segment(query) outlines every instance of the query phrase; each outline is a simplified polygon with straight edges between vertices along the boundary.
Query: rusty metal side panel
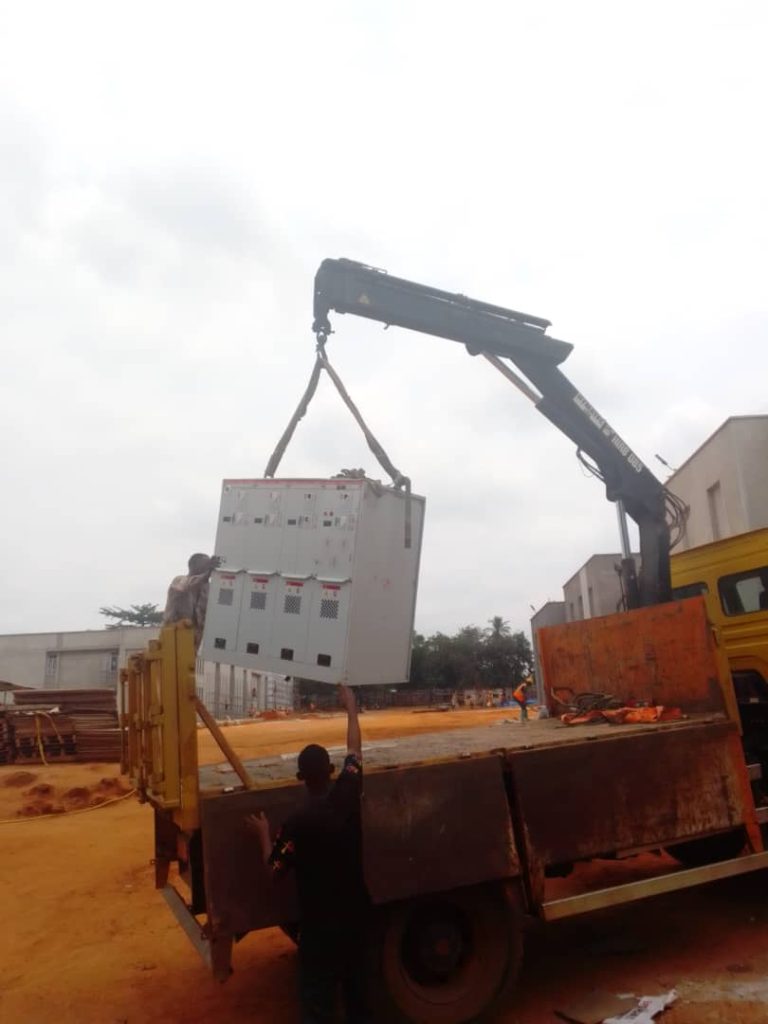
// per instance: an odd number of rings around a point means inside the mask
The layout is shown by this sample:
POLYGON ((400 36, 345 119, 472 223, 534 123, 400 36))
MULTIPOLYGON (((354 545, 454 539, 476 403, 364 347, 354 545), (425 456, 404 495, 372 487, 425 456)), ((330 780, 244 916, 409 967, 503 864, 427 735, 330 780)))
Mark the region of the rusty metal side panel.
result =
MULTIPOLYGON (((362 804, 365 875, 374 902, 385 902, 428 892, 436 892, 519 874, 519 862, 514 842, 503 774, 504 762, 498 755, 370 773, 365 778, 362 804)), ((246 791, 206 798, 201 801, 202 838, 208 915, 214 932, 235 934, 297 920, 296 886, 290 877, 274 883, 262 863, 256 837, 245 830, 244 817, 261 809, 267 813, 273 832, 304 799, 303 787, 290 786, 270 790, 246 791)))
POLYGON ((552 700, 552 693, 608 692, 624 700, 649 701, 654 704, 680 707, 687 713, 728 711, 735 718, 734 707, 726 703, 724 694, 731 691, 727 665, 719 654, 713 629, 707 617, 704 598, 695 598, 541 629, 538 635, 547 701, 553 714, 562 711, 562 707, 552 700))
POLYGON ((494 755, 373 773, 366 777, 363 810, 365 877, 373 901, 379 903, 406 898, 415 894, 437 892, 519 874, 520 867, 511 824, 501 757, 494 755))
POLYGON ((733 827, 749 820, 753 813, 743 786, 744 763, 738 747, 738 734, 733 723, 723 722, 625 736, 529 751, 509 751, 508 758, 516 799, 523 820, 529 864, 561 863, 634 848, 660 845, 733 827))
POLYGON ((295 884, 291 876, 274 882, 262 860, 258 838, 245 829, 245 816, 260 811, 265 811, 274 832, 290 813, 297 809, 304 797, 303 787, 289 786, 270 790, 242 791, 202 799, 200 804, 205 885, 208 918, 214 933, 240 934, 252 930, 296 921, 298 914, 295 884))

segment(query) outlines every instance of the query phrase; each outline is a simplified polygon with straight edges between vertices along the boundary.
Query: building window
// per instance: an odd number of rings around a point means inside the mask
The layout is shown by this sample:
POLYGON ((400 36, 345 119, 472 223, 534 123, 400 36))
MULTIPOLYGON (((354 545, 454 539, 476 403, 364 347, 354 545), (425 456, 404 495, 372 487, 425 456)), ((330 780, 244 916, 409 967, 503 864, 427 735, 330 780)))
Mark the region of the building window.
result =
POLYGON ((584 606, 583 595, 579 593, 578 598, 578 618, 583 621, 584 618, 584 606))
POLYGON ((45 670, 45 682, 54 682, 57 676, 58 658, 57 653, 46 653, 45 670))
POLYGON ((591 617, 595 615, 594 600, 593 593, 593 589, 590 585, 588 588, 588 604, 587 617, 591 617))
POLYGON ((730 616, 755 613, 768 610, 768 566, 722 577, 718 580, 718 586, 722 607, 725 614, 730 616))
POLYGON ((713 541, 720 540, 723 535, 722 531, 724 520, 724 511, 722 493, 719 481, 707 489, 707 498, 712 536, 713 541))

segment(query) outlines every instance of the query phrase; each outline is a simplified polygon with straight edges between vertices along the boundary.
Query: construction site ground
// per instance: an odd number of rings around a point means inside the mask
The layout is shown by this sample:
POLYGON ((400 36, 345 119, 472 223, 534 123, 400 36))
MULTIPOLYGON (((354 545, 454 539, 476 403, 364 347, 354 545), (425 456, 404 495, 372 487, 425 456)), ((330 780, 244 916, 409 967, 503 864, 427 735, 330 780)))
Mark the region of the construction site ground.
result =
MULTIPOLYGON (((64 764, 55 766, 13 765, 0 768, 0 843, 3 879, 3 927, 0 931, 0 1020, 40 1024, 155 1024, 226 1021, 230 1024, 288 1024, 298 1019, 295 992, 296 956, 291 942, 277 929, 251 934, 235 947, 233 977, 223 986, 213 981, 153 886, 151 812, 132 796, 119 799, 129 788, 112 764, 64 764)), ((658 993, 676 987, 680 998, 660 1019, 665 1024, 764 1024, 768 1019, 768 896, 765 872, 557 923, 529 925, 521 982, 512 1001, 495 1015, 498 1024, 555 1024, 557 1010, 566 1010, 587 996, 658 993)), ((239 754, 247 759, 293 752, 311 740, 335 748, 344 744, 344 717, 319 715, 231 726, 226 735, 239 754)), ((365 742, 485 725, 492 730, 514 714, 506 709, 418 713, 410 710, 368 712, 362 719, 365 742)), ((621 862, 596 862, 579 868, 570 878, 552 881, 553 895, 566 895, 590 884, 605 886, 666 869, 663 858, 648 855, 621 862)), ((200 732, 200 763, 219 764, 222 759, 208 733, 200 732)))

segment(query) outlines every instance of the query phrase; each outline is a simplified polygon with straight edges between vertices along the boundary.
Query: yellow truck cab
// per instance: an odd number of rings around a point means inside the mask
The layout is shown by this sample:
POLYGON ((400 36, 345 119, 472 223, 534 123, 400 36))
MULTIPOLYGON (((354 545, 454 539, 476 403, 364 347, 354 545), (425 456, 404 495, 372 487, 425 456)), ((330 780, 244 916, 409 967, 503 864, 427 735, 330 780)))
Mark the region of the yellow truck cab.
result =
POLYGON ((759 676, 768 687, 768 528, 721 540, 673 555, 671 562, 672 584, 677 599, 702 594, 706 595, 709 614, 713 622, 719 627, 733 673, 743 678, 759 676))
POLYGON ((752 755, 768 765, 768 529, 761 529, 714 542, 673 555, 671 559, 671 573, 674 597, 680 599, 701 594, 705 596, 710 619, 717 627, 729 661, 743 726, 745 748, 752 755))

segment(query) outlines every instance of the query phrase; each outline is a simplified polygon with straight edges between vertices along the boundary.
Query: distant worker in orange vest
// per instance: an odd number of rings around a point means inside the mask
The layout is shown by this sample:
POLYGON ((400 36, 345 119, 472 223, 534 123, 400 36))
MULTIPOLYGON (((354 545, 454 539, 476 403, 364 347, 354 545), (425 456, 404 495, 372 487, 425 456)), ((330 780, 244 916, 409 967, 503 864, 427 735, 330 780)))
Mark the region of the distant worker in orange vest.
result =
POLYGON ((513 692, 512 697, 518 704, 520 708, 520 719, 522 725, 528 722, 527 698, 527 690, 530 683, 523 681, 513 692))

